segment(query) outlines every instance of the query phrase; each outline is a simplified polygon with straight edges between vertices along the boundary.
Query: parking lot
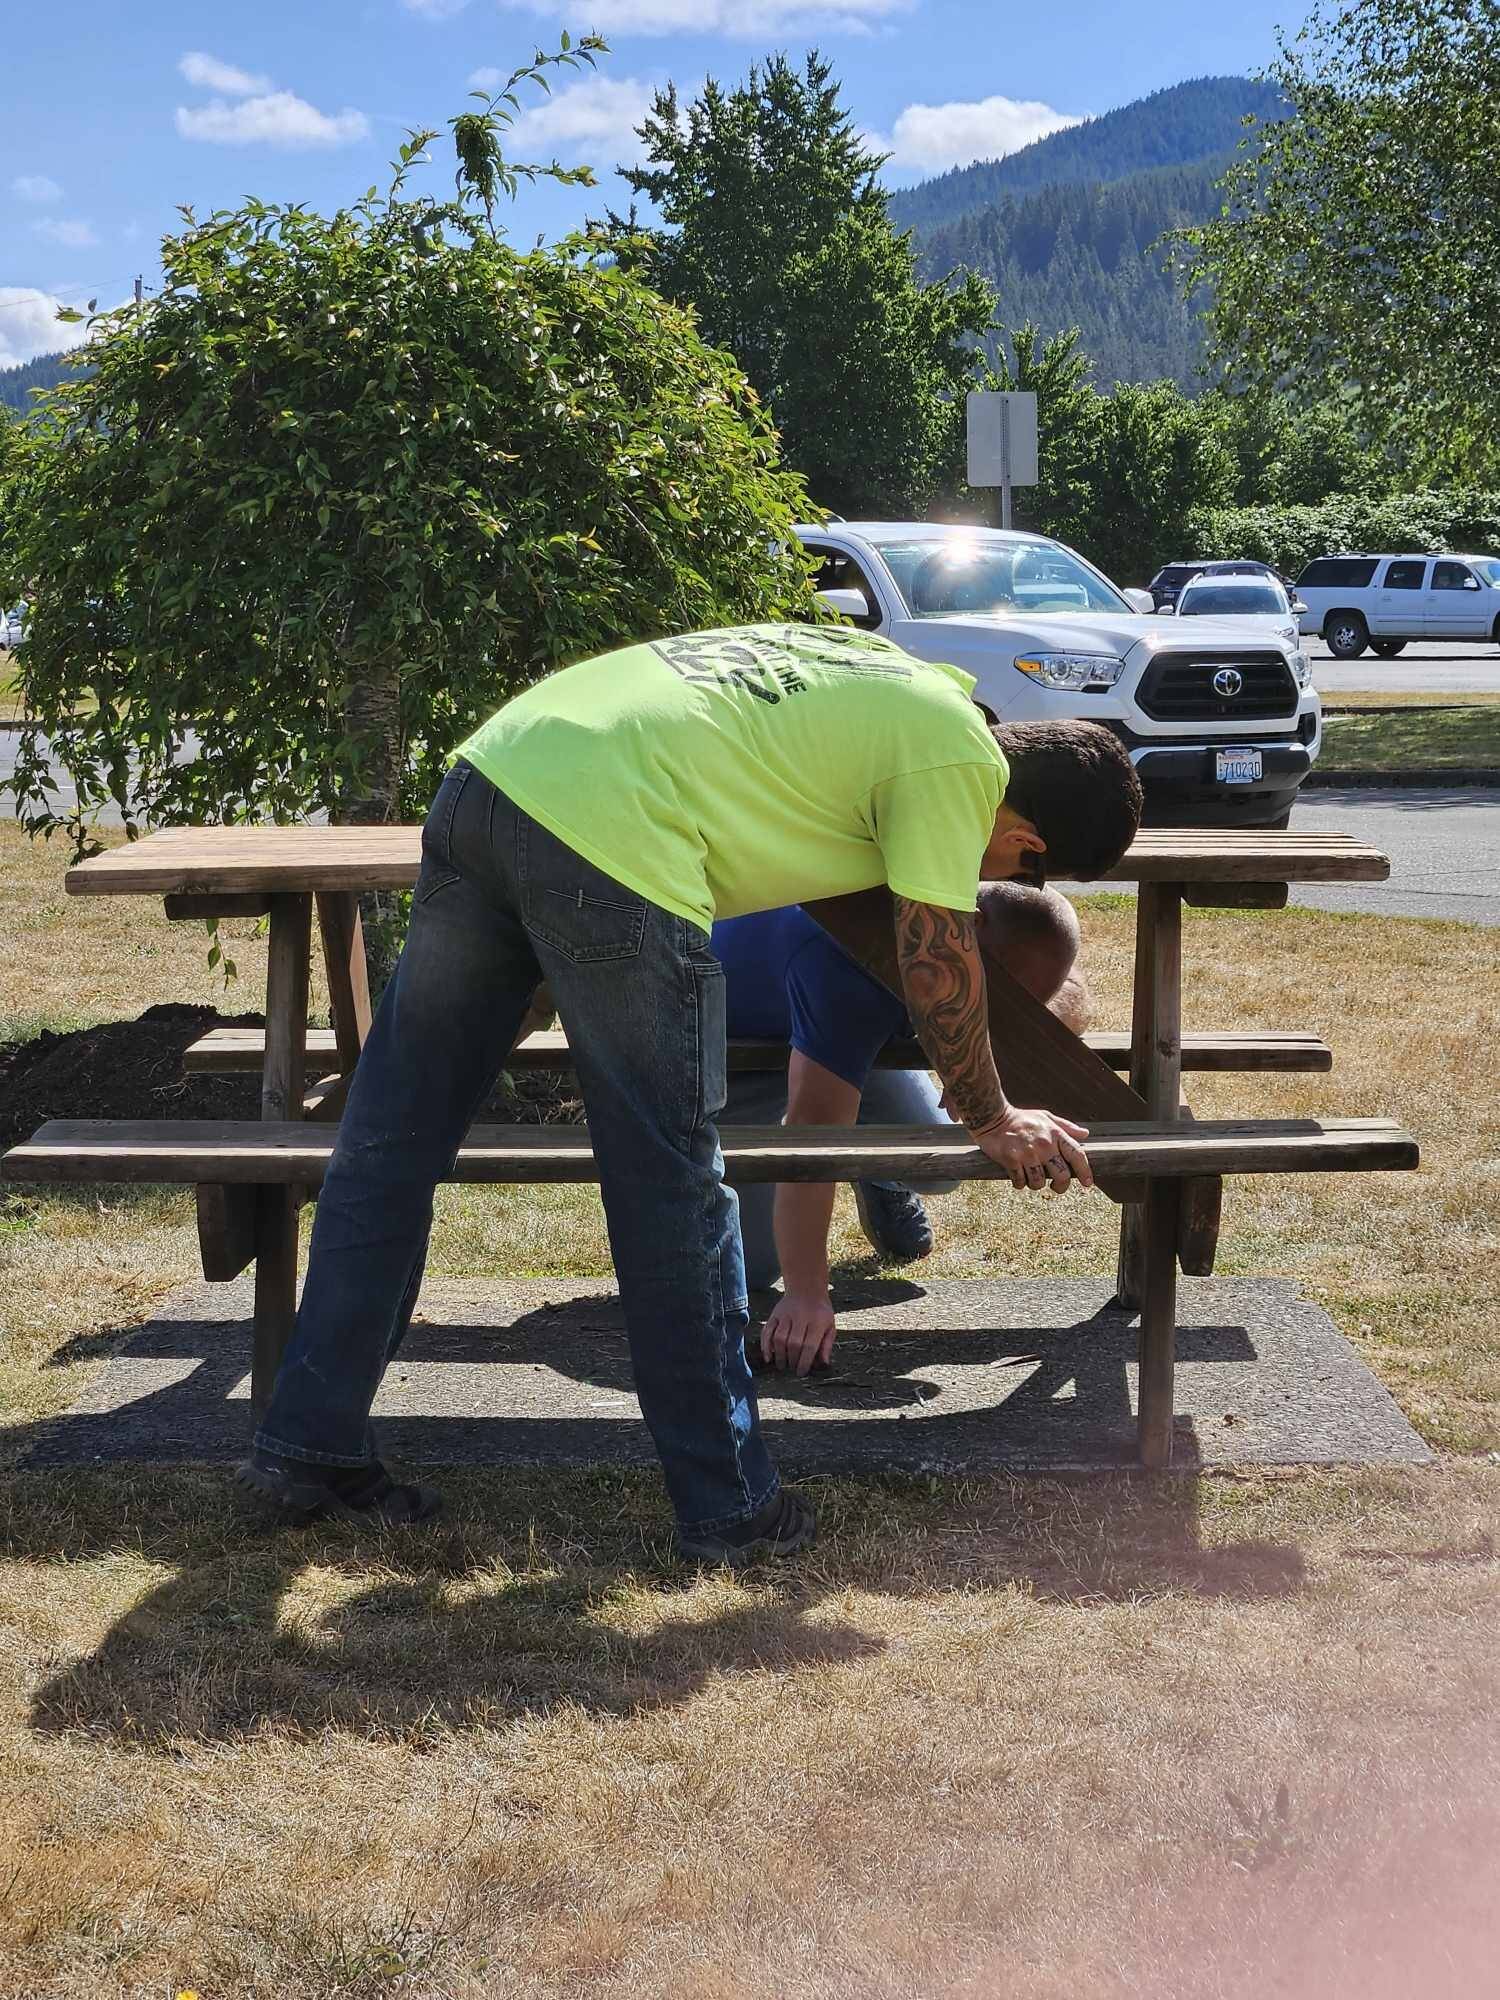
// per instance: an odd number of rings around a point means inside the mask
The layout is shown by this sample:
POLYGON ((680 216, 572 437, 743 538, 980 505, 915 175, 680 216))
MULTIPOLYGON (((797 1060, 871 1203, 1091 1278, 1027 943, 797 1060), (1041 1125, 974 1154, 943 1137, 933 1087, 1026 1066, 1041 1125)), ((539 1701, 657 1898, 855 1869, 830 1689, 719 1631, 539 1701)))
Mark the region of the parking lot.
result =
POLYGON ((1320 639, 1311 640, 1308 647, 1316 686, 1327 696, 1336 697, 1339 691, 1368 690, 1500 693, 1500 647, 1469 642, 1413 642, 1395 660, 1382 660, 1370 653, 1350 662, 1334 660, 1320 639))

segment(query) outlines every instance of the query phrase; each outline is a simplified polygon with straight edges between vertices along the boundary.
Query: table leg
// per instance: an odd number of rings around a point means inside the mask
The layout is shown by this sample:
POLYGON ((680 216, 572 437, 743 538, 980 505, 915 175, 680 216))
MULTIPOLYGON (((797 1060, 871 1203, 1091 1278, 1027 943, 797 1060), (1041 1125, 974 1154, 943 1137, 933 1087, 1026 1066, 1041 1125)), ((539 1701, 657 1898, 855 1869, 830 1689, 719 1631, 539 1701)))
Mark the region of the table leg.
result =
MULTIPOLYGON (((306 1076, 306 1039, 312 907, 307 895, 278 895, 272 898, 267 979, 266 1044, 262 1088, 262 1118, 272 1122, 301 1118, 306 1076)), ((291 1185, 263 1187, 257 1192, 255 1298, 252 1398, 257 1412, 265 1405, 294 1322, 296 1306, 298 1189, 291 1185)))
POLYGON ((1138 1376, 1138 1445, 1141 1464, 1149 1470, 1167 1469, 1172 1457, 1178 1234, 1182 1184, 1174 1179, 1156 1178, 1149 1183, 1141 1228, 1141 1322, 1138 1376))
POLYGON ((352 1072, 371 1027, 371 1008, 366 957, 357 894, 325 892, 316 896, 317 911, 327 971, 331 1013, 341 1074, 352 1072))
POLYGON ((262 1081, 262 1119, 270 1121, 300 1119, 306 1078, 306 1035, 310 958, 311 900, 308 896, 276 895, 272 900, 268 957, 265 1058, 262 1081))
POLYGON ((255 1241, 254 1321, 252 1367, 252 1405, 258 1418, 269 1403, 272 1387, 295 1322, 299 1201, 297 1188, 288 1185, 262 1186, 256 1192, 255 1241))
MULTIPOLYGON (((1148 1117, 1156 1121, 1174 1120, 1179 1114, 1181 1082, 1181 886, 1169 883, 1141 883, 1138 893, 1130 1077, 1131 1086, 1146 1101, 1148 1117)), ((1127 1204, 1122 1211, 1117 1288, 1118 1301, 1129 1308, 1142 1305, 1144 1205, 1127 1204)))

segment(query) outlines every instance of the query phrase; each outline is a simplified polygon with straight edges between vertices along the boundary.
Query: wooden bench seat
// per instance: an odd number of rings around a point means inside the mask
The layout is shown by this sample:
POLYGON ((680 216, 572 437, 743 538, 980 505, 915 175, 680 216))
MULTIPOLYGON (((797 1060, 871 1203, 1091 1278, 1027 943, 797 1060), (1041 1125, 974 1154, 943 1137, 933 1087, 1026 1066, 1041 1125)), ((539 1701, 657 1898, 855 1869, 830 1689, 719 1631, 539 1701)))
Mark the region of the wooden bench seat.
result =
MULTIPOLYGON (((320 1183, 336 1140, 336 1127, 305 1121, 58 1121, 0 1157, 0 1179, 35 1182, 174 1183, 196 1186, 204 1276, 226 1281, 255 1262, 257 1302, 252 1394, 257 1409, 265 1405, 292 1321, 279 1302, 295 1298, 296 1232, 285 1223, 296 1190, 320 1183)), ((1087 1146, 1096 1172, 1144 1202, 1138 1426, 1142 1464, 1164 1468, 1171 1458, 1177 1260, 1183 1189, 1202 1175, 1400 1170, 1418 1166, 1417 1142, 1392 1120, 1366 1118, 1094 1123, 1087 1146)), ((999 1170, 960 1127, 727 1127, 725 1169, 733 1181, 1000 1178, 999 1170)), ((588 1132, 582 1127, 475 1126, 460 1151, 451 1179, 483 1183, 589 1182, 597 1178, 588 1132)))
MULTIPOLYGON (((1182 1035, 1182 1070, 1205 1072, 1320 1072, 1332 1069, 1332 1049, 1316 1034, 1286 1031, 1246 1033, 1212 1032, 1182 1035)), ((265 1036, 263 1028, 216 1028, 189 1046, 184 1054, 184 1069, 197 1073, 259 1073, 264 1066, 265 1036)), ((531 1035, 513 1050, 508 1067, 540 1069, 569 1067, 570 1057, 565 1037, 554 1030, 531 1035)), ((787 1044, 774 1040, 738 1039, 728 1044, 729 1065, 732 1070, 769 1070, 786 1065, 787 1044)), ((1124 1072, 1130 1065, 1129 1031, 1090 1031, 1082 1037, 1089 1048, 1113 1068, 1124 1072)), ((307 1073, 320 1076, 337 1066, 338 1056, 333 1029, 310 1028, 307 1037, 307 1073)), ((881 1067, 928 1068, 928 1059, 915 1039, 892 1040, 877 1059, 881 1067)))
MULTIPOLYGON (((316 1185, 321 1180, 337 1136, 335 1127, 308 1121, 52 1121, 0 1159, 0 1179, 58 1181, 316 1185)), ((1391 1120, 1367 1118, 1099 1124, 1091 1129, 1087 1150, 1096 1171, 1124 1178, 1406 1169, 1417 1165, 1417 1142, 1391 1120)), ((732 1181, 755 1182, 1005 1178, 1000 1170, 960 1127, 871 1126, 853 1127, 735 1126, 722 1134, 726 1173, 732 1181)), ((581 1126, 475 1126, 460 1152, 451 1180, 472 1183, 590 1182, 598 1178, 588 1134, 581 1126)))

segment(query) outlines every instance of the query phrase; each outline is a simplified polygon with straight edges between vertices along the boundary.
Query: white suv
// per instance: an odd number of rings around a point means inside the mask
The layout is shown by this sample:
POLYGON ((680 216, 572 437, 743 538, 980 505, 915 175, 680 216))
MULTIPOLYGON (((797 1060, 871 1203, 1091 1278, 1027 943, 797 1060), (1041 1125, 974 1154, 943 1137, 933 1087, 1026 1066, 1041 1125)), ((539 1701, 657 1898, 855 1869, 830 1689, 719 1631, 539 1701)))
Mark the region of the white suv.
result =
POLYGON ((796 530, 808 551, 823 560, 815 581, 822 601, 863 627, 883 634, 917 656, 953 664, 976 676, 978 697, 1004 721, 1076 718, 1102 722, 1124 741, 1142 780, 1151 825, 1282 825, 1321 745, 1321 705, 1297 641, 1249 619, 1156 615, 1147 592, 1127 596, 1072 549, 1042 536, 955 525, 834 522, 796 530))
POLYGON ((1335 658, 1353 660, 1370 648, 1381 658, 1393 658, 1413 639, 1489 639, 1500 643, 1500 559, 1490 555, 1408 555, 1345 554, 1314 559, 1297 579, 1296 591, 1307 607, 1300 620, 1303 634, 1321 634, 1335 658))

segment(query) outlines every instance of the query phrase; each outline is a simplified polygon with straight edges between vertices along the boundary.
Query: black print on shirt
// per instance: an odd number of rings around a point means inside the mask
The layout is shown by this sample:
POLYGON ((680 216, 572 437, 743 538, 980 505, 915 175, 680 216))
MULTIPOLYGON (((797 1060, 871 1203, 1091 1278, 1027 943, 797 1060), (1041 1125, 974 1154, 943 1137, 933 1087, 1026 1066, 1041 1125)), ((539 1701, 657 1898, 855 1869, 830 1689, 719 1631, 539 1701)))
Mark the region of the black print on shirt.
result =
POLYGON ((755 698, 771 706, 808 688, 802 670, 810 666, 824 674, 908 681, 912 670, 900 654, 861 632, 839 628, 788 626, 755 633, 699 634, 653 641, 653 648, 685 682, 712 685, 738 685, 755 698))

